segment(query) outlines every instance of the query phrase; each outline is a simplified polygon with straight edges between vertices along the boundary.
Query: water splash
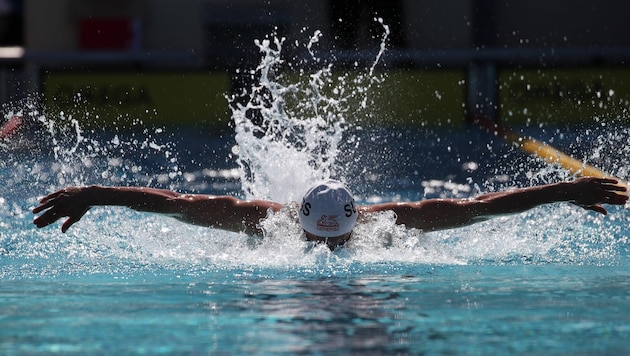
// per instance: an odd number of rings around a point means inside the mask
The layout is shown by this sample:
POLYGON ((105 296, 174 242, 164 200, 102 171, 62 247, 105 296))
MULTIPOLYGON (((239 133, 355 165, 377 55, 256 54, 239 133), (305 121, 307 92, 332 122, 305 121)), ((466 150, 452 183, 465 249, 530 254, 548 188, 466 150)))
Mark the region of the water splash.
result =
MULTIPOLYGON (((26 173, 23 183, 28 183, 29 189, 38 190, 42 193, 70 185, 101 184, 121 184, 125 185, 142 184, 154 184, 156 168, 168 176, 170 182, 182 174, 178 167, 178 160, 176 146, 164 129, 145 127, 139 120, 134 130, 83 129, 81 123, 91 120, 98 120, 87 113, 59 112, 55 113, 47 112, 41 103, 41 99, 34 96, 3 106, 5 119, 16 115, 23 118, 24 124, 19 133, 14 137, 0 141, 0 148, 5 158, 2 163, 3 167, 11 166, 26 173), (152 162, 158 167, 146 167, 147 162, 152 162)), ((169 183, 162 179, 161 183, 167 187, 169 183)))
MULTIPOLYGON (((5 118, 18 113, 37 123, 36 147, 49 142, 50 156, 43 160, 49 149, 40 149, 37 154, 17 153, 0 163, 5 185, 0 198, 0 256, 14 262, 0 273, 0 277, 14 275, 52 275, 63 272, 124 274, 135 269, 184 269, 192 272, 205 269, 250 269, 263 268, 319 270, 326 274, 341 273, 358 265, 386 263, 439 264, 497 264, 524 263, 613 264, 628 256, 628 209, 616 209, 607 217, 589 215, 570 205, 550 206, 456 230, 426 233, 395 225, 392 213, 377 214, 356 229, 354 237, 345 248, 333 253, 324 246, 317 246, 302 240, 300 227, 289 209, 264 221, 265 237, 259 238, 188 225, 169 219, 116 208, 94 209, 66 235, 55 229, 35 230, 30 223, 29 207, 35 205, 35 196, 71 184, 129 184, 171 188, 182 178, 195 172, 183 170, 172 136, 162 128, 142 128, 130 133, 116 130, 99 132, 82 128, 77 113, 46 113, 36 101, 16 103, 5 111, 5 118)), ((346 144, 359 141, 355 117, 370 109, 368 95, 385 77, 374 71, 385 49, 386 34, 373 64, 366 68, 354 68, 351 73, 339 73, 332 63, 317 57, 315 49, 322 34, 317 30, 305 45, 308 58, 285 60, 281 51, 286 39, 276 37, 255 42, 262 54, 261 65, 247 74, 256 83, 248 90, 230 98, 235 131, 238 172, 226 170, 231 178, 240 177, 243 193, 248 198, 272 199, 283 202, 298 200, 306 186, 319 179, 331 177, 350 181, 348 167, 339 164, 343 156, 361 157, 364 146, 346 144)), ((489 182, 474 181, 455 183, 445 179, 419 181, 413 192, 421 192, 422 181, 440 198, 473 194, 485 188, 500 189, 519 176, 531 184, 567 178, 558 167, 547 167, 513 149, 505 154, 493 152, 489 182)), ((575 140, 583 158, 628 179, 629 128, 609 125, 579 133, 575 140)), ((410 155, 430 149, 448 151, 457 145, 441 138, 428 143, 402 141, 413 149, 410 155)), ((377 162, 352 158, 351 162, 377 171, 383 167, 377 162)), ((385 198, 376 194, 363 202, 381 201, 385 198)), ((396 136, 384 144, 391 145, 406 138, 396 136)), ((410 199, 406 192, 398 191, 396 199, 410 199)), ((390 164, 397 172, 406 166, 390 164)), ((221 173, 206 166, 210 175, 221 173)), ((229 194, 241 194, 234 186, 229 194)), ((2 142, 6 149, 14 143, 2 142)))
MULTIPOLYGON (((304 189, 316 181, 333 177, 344 181, 346 172, 339 166, 340 144, 345 141, 352 141, 347 129, 352 125, 347 115, 356 115, 367 108, 367 92, 373 84, 382 81, 382 76, 375 75, 374 71, 384 51, 389 29, 384 25, 385 30, 380 49, 372 66, 360 75, 345 73, 336 75, 332 63, 322 64, 322 60, 315 55, 314 48, 321 36, 321 32, 316 30, 305 46, 311 58, 297 62, 300 68, 294 68, 294 62, 286 63, 282 57, 282 48, 286 38, 275 37, 255 42, 263 56, 260 65, 249 74, 256 83, 249 91, 230 98, 237 144, 234 148, 241 171, 242 187, 247 198, 268 199, 284 202, 295 200, 303 194, 304 189), (306 70, 308 61, 320 65, 320 69, 310 72, 306 70), (281 71, 284 65, 292 71, 286 74, 281 71)), ((353 152, 342 152, 352 156, 353 152)))

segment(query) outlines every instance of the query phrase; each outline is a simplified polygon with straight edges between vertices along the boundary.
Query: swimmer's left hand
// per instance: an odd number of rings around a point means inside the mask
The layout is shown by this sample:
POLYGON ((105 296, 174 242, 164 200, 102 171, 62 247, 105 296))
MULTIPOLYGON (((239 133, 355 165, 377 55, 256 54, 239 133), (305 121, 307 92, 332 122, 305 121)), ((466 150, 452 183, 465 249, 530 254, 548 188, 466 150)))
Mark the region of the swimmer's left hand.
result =
POLYGON ((606 215, 608 211, 600 204, 623 205, 629 200, 626 186, 620 184, 619 180, 611 178, 582 177, 571 182, 570 194, 573 196, 572 203, 585 209, 597 212, 606 215))

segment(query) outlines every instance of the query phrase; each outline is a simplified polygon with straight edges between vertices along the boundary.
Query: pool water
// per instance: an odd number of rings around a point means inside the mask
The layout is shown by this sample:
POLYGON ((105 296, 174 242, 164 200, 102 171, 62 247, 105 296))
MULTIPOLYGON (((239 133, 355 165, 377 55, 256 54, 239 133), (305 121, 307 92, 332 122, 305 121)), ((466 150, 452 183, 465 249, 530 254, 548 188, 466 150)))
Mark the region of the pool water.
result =
MULTIPOLYGON (((33 227, 31 210, 41 196, 69 185, 96 184, 150 186, 194 193, 223 194, 288 202, 298 200, 311 180, 333 176, 345 180, 361 204, 443 197, 467 197, 486 191, 571 179, 571 175, 473 127, 361 128, 348 124, 344 116, 350 112, 316 90, 318 81, 310 82, 309 90, 278 84, 262 73, 258 90, 233 111, 234 133, 212 136, 195 127, 180 129, 140 127, 130 130, 83 131, 75 119, 40 114, 25 104, 24 113, 40 123, 41 131, 15 146, 2 142, 0 217, 0 355, 56 354, 489 354, 624 354, 630 352, 630 216, 628 207, 610 207, 607 217, 568 204, 554 204, 458 229, 427 233, 394 225, 392 214, 382 214, 356 228, 352 240, 334 252, 304 240, 299 225, 283 212, 265 220, 266 236, 250 236, 184 224, 168 217, 140 213, 117 207, 94 207, 64 235, 57 224, 41 229, 33 227), (311 99, 291 111, 282 96, 297 91, 311 99), (250 111, 258 113, 255 124, 250 111)), ((630 177, 627 116, 612 117, 607 126, 520 128, 626 180, 630 177)), ((259 44, 271 66, 278 55, 266 42, 259 44)), ((310 79, 332 75, 323 69, 310 79)), ((367 78, 371 90, 378 90, 378 83, 367 78)))
POLYGON ((491 353, 582 354, 624 354, 628 349, 628 268, 544 265, 492 266, 487 265, 457 266, 388 263, 379 265, 358 263, 335 272, 334 265, 289 269, 227 269, 190 272, 180 270, 136 271, 123 276, 101 275, 67 276, 4 281, 1 288, 3 301, 3 330, 1 336, 3 354, 25 354, 42 352, 71 354, 102 353, 229 353, 233 354, 306 353, 336 353, 409 354, 432 353, 483 354, 491 353))
MULTIPOLYGON (((629 216, 627 207, 611 207, 609 216, 598 216, 567 204, 553 205, 459 229, 425 234, 394 227, 387 216, 362 230, 347 247, 331 253, 326 247, 310 245, 279 217, 275 233, 262 239, 183 224, 173 219, 135 212, 122 208, 95 208, 65 235, 59 231, 59 225, 39 230, 30 224, 36 198, 57 185, 51 182, 61 175, 55 157, 23 157, 23 161, 3 167, 3 181, 11 186, 2 192, 0 252, 0 350, 2 354, 170 353, 251 354, 287 353, 308 354, 365 352, 375 354, 455 353, 459 354, 520 353, 564 354, 569 353, 626 353, 630 348, 630 292, 629 216)), ((475 183, 461 177, 450 183, 444 177, 466 175, 454 167, 414 174, 406 164, 398 171, 382 171, 390 185, 379 183, 374 193, 360 195, 364 201, 475 194, 475 183)), ((216 162, 168 181, 177 189, 206 193, 242 195, 232 162, 217 157, 216 162)), ((234 138, 195 137, 191 132, 184 132, 191 145, 185 148, 180 141, 175 149, 186 152, 177 161, 200 159, 212 150, 220 157, 228 157, 234 138)), ((471 132, 451 131, 442 148, 433 149, 444 160, 450 159, 446 146, 466 150, 471 132)), ((471 175, 496 177, 492 163, 477 161, 484 169, 471 175)), ((144 159, 168 168, 169 160, 160 152, 144 159)), ((90 178, 90 183, 112 184, 113 174, 90 178)), ((526 161, 532 159, 506 146, 498 150, 526 161)), ((408 158, 416 167, 421 166, 422 157, 408 158)), ((398 132, 363 133, 399 137, 398 132)), ((145 183, 144 173, 129 179, 145 183)), ((91 167, 102 166, 96 157, 91 167)), ((147 176, 160 176, 157 169, 147 176)), ((369 191, 365 185, 356 190, 369 191)))

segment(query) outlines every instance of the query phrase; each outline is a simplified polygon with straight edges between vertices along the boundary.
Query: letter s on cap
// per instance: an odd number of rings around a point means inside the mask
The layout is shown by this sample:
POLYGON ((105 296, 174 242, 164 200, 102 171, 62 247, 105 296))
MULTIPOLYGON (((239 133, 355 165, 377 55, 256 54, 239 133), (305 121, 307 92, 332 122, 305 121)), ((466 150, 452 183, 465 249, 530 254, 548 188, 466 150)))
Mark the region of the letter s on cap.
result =
POLYGON ((303 201, 302 205, 301 210, 304 216, 309 216, 310 212, 311 204, 307 202, 303 201))

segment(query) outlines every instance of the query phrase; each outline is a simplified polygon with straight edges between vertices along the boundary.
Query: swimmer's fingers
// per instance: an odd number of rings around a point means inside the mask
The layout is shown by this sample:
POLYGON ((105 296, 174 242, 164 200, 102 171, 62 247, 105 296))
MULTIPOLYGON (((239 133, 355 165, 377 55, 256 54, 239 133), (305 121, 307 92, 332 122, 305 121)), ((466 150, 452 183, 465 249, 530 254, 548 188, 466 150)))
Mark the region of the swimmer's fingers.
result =
POLYGON ((43 228, 49 225, 64 217, 69 217, 63 224, 61 230, 65 233, 71 226, 82 218, 89 209, 89 208, 78 209, 71 211, 61 211, 58 207, 54 206, 46 211, 32 222, 39 228, 43 228))
POLYGON ((628 191, 627 187, 627 183, 614 179, 603 179, 601 182, 602 186, 606 189, 610 191, 620 192, 622 193, 626 193, 628 191))
POLYGON ((42 198, 41 198, 39 202, 43 204, 51 201, 57 198, 61 195, 65 193, 67 191, 62 189, 53 193, 49 194, 46 196, 42 198))
POLYGON ((603 189, 602 193, 602 199, 601 203, 616 205, 624 205, 628 201, 629 197, 627 193, 627 188, 624 186, 613 184, 615 185, 604 185, 602 189, 603 189))
POLYGON ((595 207, 601 204, 621 205, 625 204, 628 200, 627 188, 619 183, 618 179, 608 178, 582 177, 574 181, 573 186, 574 198, 573 202, 582 207, 589 210, 593 210, 602 213, 603 208, 595 207))
POLYGON ((51 207, 54 203, 50 202, 46 202, 48 203, 41 204, 38 206, 32 209, 32 213, 36 214, 51 207))
POLYGON ((625 205, 630 197, 626 194, 611 193, 607 198, 605 202, 605 203, 609 204, 618 205, 625 205))
POLYGON ((62 233, 65 233, 72 225, 78 221, 79 221, 79 218, 74 218, 70 217, 63 223, 61 229, 62 233))
POLYGON ((604 178, 590 177, 586 177, 581 179, 590 180, 594 180, 599 182, 602 184, 608 184, 615 185, 619 184, 619 179, 613 178, 604 178))
MULTIPOLYGON (((39 228, 41 228, 49 225, 61 218, 63 215, 59 213, 55 207, 50 208, 52 209, 47 210, 40 216, 34 219, 33 223, 39 228)), ((45 204, 32 210, 36 213, 36 209, 41 207, 40 211, 47 208, 45 204)))
POLYGON ((588 210, 594 211, 596 212, 605 215, 607 215, 608 212, 607 211, 603 206, 599 205, 593 205, 585 208, 588 210))
POLYGON ((604 207, 598 204, 592 205, 583 205, 575 203, 574 204, 586 210, 590 210, 604 215, 607 215, 608 212, 607 211, 604 207))
POLYGON ((70 216, 62 225, 61 231, 64 233, 75 223, 78 222, 89 209, 85 209, 85 210, 81 212, 77 215, 70 216))
POLYGON ((600 186, 608 188, 613 190, 620 191, 626 191, 625 184, 616 178, 610 178, 588 177, 582 177, 577 179, 573 182, 574 184, 592 186, 600 186))
POLYGON ((628 191, 626 183, 614 178, 601 178, 596 180, 600 187, 609 194, 614 193, 613 200, 617 201, 620 200, 628 200, 628 195, 627 191, 628 191))
POLYGON ((35 214, 50 208, 56 204, 60 202, 59 198, 67 197, 65 189, 50 194, 44 197, 39 200, 40 205, 36 207, 31 211, 35 214))
POLYGON ((36 207, 32 210, 34 214, 42 213, 39 217, 35 218, 33 222, 39 229, 49 225, 64 217, 69 217, 62 225, 62 232, 66 232, 71 226, 82 218, 85 213, 89 210, 90 206, 86 204, 85 199, 81 197, 81 188, 67 188, 51 194, 50 194, 40 200, 40 205, 36 207))
MULTIPOLYGON (((590 190, 591 194, 585 194, 575 201, 573 203, 587 210, 589 210, 606 215, 608 211, 600 204, 623 205, 627 203, 629 198, 628 194, 626 193, 627 189, 625 186, 602 184, 602 188, 590 190)), ((616 184, 615 182, 611 182, 612 184, 616 184)), ((605 183, 604 181, 599 183, 605 183)))

